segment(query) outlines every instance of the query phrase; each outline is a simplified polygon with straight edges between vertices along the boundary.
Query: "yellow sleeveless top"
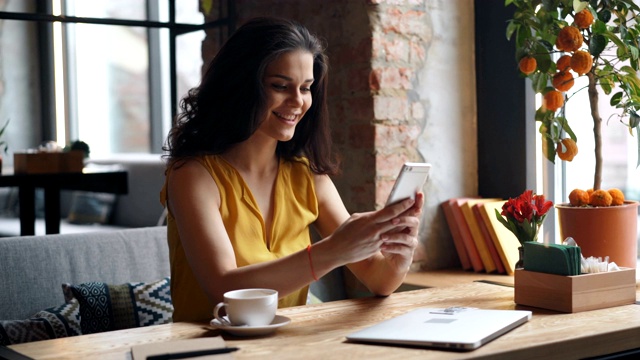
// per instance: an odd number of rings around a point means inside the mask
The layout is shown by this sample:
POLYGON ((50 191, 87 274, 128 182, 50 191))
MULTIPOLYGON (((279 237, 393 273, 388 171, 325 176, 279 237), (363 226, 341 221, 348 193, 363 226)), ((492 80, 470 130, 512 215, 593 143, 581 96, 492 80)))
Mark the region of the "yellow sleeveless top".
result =
MULTIPOLYGON (((318 206, 313 177, 307 159, 302 158, 291 161, 280 160, 279 167, 273 194, 273 218, 271 230, 266 228, 258 206, 250 190, 240 175, 232 166, 219 156, 213 155, 196 158, 211 175, 219 190, 221 200, 220 213, 234 250, 238 267, 277 259, 304 249, 310 242, 309 225, 318 218, 318 206), (266 231, 271 231, 270 242, 267 243, 266 231)), ((187 261, 174 217, 169 210, 167 218, 168 239, 171 273, 171 295, 174 308, 173 321, 196 321, 209 320, 212 316, 213 305, 199 285, 187 261)), ((308 285, 278 300, 280 308, 306 304, 308 285)), ((166 180, 159 197, 161 202, 166 207, 167 195, 167 185, 166 180)))

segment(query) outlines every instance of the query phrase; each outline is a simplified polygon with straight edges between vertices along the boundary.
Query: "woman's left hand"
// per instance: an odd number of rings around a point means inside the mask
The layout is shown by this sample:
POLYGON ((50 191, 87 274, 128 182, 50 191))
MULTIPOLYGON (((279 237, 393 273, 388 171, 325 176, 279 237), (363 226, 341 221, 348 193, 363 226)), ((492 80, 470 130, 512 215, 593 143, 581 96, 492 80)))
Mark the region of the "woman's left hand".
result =
POLYGON ((407 271, 413 261, 413 255, 418 243, 417 237, 420 224, 420 217, 424 203, 424 193, 417 193, 414 205, 406 211, 394 219, 399 226, 394 230, 384 234, 385 239, 381 248, 381 252, 384 257, 392 268, 399 272, 407 271))

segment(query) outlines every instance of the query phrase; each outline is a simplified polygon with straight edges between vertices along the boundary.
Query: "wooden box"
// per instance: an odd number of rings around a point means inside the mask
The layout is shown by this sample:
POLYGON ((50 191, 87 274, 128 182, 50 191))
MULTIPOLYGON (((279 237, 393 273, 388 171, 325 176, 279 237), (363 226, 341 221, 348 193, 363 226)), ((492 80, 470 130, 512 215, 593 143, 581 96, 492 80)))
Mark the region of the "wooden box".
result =
POLYGON ((84 152, 75 150, 67 152, 18 152, 14 153, 14 174, 31 174, 52 173, 75 172, 82 172, 84 165, 84 152))
POLYGON ((517 304, 571 313, 636 303, 636 270, 632 268, 622 268, 618 271, 570 276, 564 276, 523 270, 518 268, 515 272, 514 287, 515 294, 514 299, 517 304))

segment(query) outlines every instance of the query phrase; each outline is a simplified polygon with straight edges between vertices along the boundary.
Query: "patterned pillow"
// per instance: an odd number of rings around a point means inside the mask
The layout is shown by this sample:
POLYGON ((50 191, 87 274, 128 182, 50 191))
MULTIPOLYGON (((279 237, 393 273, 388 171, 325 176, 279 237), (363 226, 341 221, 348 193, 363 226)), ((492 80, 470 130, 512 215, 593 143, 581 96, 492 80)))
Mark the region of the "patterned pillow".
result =
POLYGON ((116 195, 108 193, 96 193, 77 191, 73 193, 70 211, 67 218, 67 222, 74 224, 105 224, 109 223, 111 215, 116 199, 116 195))
POLYGON ((77 285, 63 284, 63 292, 68 302, 75 298, 79 302, 82 334, 87 334, 122 329, 168 323, 172 321, 173 308, 170 293, 170 278, 169 277, 150 283, 127 283, 119 285, 111 285, 100 282, 90 282, 77 285))
POLYGON ((24 320, 4 320, 0 321, 0 345, 7 345, 23 343, 35 341, 81 335, 80 325, 79 304, 75 299, 65 304, 40 311, 28 319, 24 320))

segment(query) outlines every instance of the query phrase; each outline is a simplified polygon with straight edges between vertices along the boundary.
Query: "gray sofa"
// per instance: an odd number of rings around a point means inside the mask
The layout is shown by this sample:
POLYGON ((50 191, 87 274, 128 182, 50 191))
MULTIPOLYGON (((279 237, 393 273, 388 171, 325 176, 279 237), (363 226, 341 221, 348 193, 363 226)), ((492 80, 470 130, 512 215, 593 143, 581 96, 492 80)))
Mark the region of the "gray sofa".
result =
POLYGON ((170 276, 169 261, 165 226, 77 234, 67 234, 0 238, 0 320, 10 320, 27 319, 38 311, 65 303, 61 287, 63 283, 78 284, 97 281, 113 284, 154 281, 170 276))

